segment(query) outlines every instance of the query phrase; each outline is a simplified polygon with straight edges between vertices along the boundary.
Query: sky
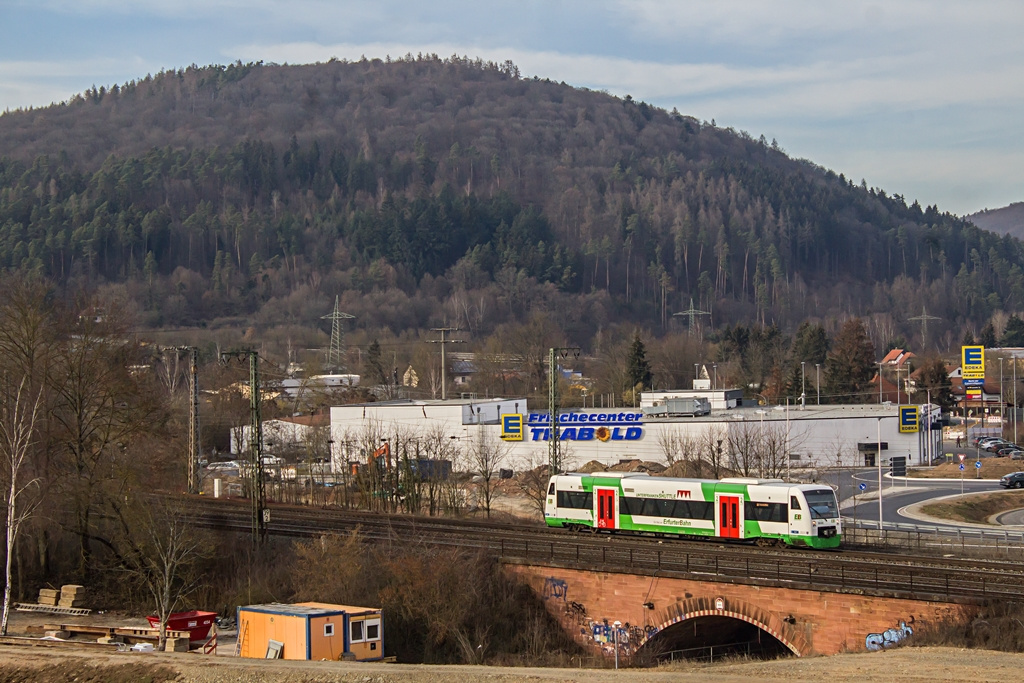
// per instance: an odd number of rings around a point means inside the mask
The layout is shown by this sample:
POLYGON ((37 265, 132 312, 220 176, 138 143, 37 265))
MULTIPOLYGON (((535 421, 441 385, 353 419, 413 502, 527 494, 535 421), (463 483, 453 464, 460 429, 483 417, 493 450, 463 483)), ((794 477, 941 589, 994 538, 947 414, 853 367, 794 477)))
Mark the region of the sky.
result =
POLYGON ((256 61, 293 64, 426 53, 516 62, 522 73, 625 96, 777 141, 788 153, 912 200, 961 215, 1024 200, 1024 1, 901 0, 885 2, 810 0, 486 0, 482 1, 210 0, 0 0, 0 111, 49 105, 92 87, 117 84, 180 66, 256 61))

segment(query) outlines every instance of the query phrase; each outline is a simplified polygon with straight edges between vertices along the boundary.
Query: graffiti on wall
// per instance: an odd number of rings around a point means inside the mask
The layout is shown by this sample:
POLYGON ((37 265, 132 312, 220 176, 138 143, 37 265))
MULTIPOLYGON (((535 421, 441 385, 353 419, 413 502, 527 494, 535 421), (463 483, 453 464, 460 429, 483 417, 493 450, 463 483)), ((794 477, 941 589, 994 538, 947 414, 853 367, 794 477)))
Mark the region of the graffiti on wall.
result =
MULTIPOLYGON (((865 645, 867 650, 872 651, 878 651, 891 647, 900 643, 913 634, 913 629, 904 621, 900 621, 898 627, 888 629, 880 633, 872 633, 867 635, 865 639, 865 645)), ((913 623, 913 617, 910 617, 910 622, 913 623)))
POLYGON ((542 595, 545 600, 551 599, 560 600, 564 603, 567 598, 567 585, 566 581, 552 577, 546 577, 542 595))
POLYGON ((546 577, 541 595, 545 601, 552 600, 563 604, 562 611, 565 619, 579 628, 579 638, 583 643, 597 646, 610 656, 614 655, 614 649, 617 641, 620 655, 632 654, 640 645, 657 633, 658 629, 654 625, 639 626, 626 623, 616 628, 613 619, 602 618, 598 619, 591 618, 585 605, 568 599, 568 583, 563 579, 555 577, 546 577))

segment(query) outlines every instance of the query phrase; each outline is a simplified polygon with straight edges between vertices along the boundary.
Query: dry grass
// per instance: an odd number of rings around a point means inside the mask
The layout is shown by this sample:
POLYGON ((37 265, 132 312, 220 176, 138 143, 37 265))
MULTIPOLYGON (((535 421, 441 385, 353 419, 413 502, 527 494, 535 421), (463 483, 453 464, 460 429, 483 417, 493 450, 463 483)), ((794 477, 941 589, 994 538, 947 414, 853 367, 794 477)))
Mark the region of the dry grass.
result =
MULTIPOLYGON (((982 457, 981 477, 988 479, 998 478, 1011 472, 1024 471, 1024 461, 1001 457, 982 457)), ((954 455, 954 462, 943 464, 927 470, 912 470, 908 473, 911 478, 942 478, 955 479, 960 478, 959 461, 954 455)), ((965 462, 966 469, 963 473, 965 479, 974 479, 977 475, 974 464, 977 458, 974 449, 960 450, 966 455, 965 462)))
POLYGON ((973 616, 963 614, 953 615, 946 619, 923 626, 906 641, 907 645, 913 647, 936 646, 948 646, 985 649, 1009 652, 1024 652, 1024 622, 1021 617, 1024 603, 1008 601, 992 601, 981 606, 973 616))
POLYGON ((1024 492, 1014 491, 1005 491, 979 495, 970 495, 959 498, 923 506, 921 510, 925 514, 955 521, 977 523, 987 523, 991 516, 1004 512, 1024 507, 1024 492))

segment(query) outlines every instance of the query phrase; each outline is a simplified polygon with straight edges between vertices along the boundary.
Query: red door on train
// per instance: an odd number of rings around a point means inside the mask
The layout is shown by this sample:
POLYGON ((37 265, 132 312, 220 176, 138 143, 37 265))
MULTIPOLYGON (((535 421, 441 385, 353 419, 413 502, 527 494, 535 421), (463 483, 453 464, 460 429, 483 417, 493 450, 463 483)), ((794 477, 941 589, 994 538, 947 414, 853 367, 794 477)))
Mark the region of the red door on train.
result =
POLYGON ((615 489, 596 489, 597 505, 597 529, 616 529, 616 493, 615 489))
POLYGON ((723 538, 740 538, 740 496, 727 496, 723 495, 718 498, 719 528, 719 536, 723 538))

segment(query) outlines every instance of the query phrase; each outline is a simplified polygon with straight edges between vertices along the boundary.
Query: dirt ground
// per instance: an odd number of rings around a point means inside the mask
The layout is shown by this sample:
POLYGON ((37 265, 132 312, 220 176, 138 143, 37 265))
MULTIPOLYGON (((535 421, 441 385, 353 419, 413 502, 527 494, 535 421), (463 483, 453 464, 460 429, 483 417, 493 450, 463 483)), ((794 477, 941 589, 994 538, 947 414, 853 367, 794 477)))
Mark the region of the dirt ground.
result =
POLYGON ((833 683, 872 681, 1020 681, 1024 655, 952 648, 902 648, 884 652, 762 662, 743 662, 708 665, 686 665, 638 670, 590 670, 463 666, 439 666, 372 663, 304 662, 235 659, 231 657, 209 657, 192 653, 108 653, 8 645, 0 647, 0 683, 123 682, 229 683, 266 681, 286 683, 415 683, 546 681, 628 682, 711 681, 743 683, 758 682, 826 681, 833 683))
MULTIPOLYGON (((681 681, 759 682, 826 681, 833 683, 872 681, 1021 681, 1024 668, 1024 654, 950 648, 901 648, 883 652, 760 662, 731 661, 712 665, 675 663, 656 669, 614 670, 412 665, 377 663, 319 662, 245 660, 232 657, 233 638, 223 638, 219 656, 207 656, 197 653, 121 653, 63 646, 0 645, 0 683, 170 683, 241 683, 263 681, 278 683, 416 683, 544 681, 561 682, 627 681, 634 683, 681 681)), ((30 628, 56 622, 115 626, 144 625, 145 620, 113 614, 93 614, 86 617, 60 617, 36 613, 12 612, 9 633, 23 636, 30 628)))

